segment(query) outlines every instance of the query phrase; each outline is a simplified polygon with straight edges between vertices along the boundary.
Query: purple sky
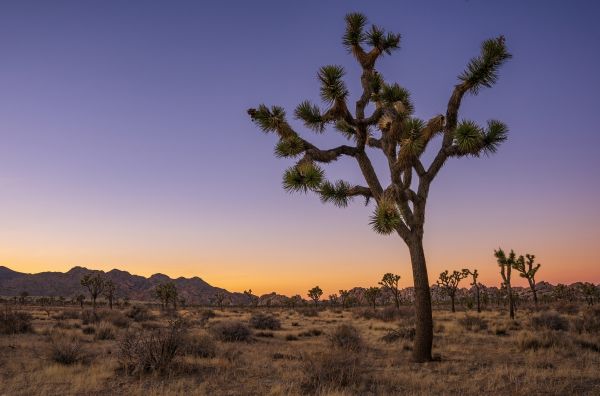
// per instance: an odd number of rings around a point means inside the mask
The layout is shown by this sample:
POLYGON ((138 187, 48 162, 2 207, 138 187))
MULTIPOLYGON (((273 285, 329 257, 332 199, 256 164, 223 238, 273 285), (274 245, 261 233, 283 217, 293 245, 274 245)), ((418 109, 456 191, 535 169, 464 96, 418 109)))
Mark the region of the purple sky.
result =
MULTIPOLYGON (((326 64, 344 64, 353 102, 358 91, 358 67, 340 44, 346 12, 363 11, 373 23, 402 34, 401 50, 377 65, 388 81, 396 81, 412 91, 418 117, 426 119, 443 112, 456 78, 484 39, 503 34, 514 57, 502 70, 498 85, 464 101, 461 116, 483 123, 492 117, 505 121, 511 129, 510 139, 493 158, 450 160, 432 188, 426 227, 426 248, 432 281, 443 268, 479 267, 484 282, 499 282, 491 250, 498 246, 536 253, 543 265, 539 278, 553 281, 600 280, 599 132, 594 122, 600 86, 600 3, 592 1, 441 1, 384 2, 182 1, 28 1, 2 2, 0 11, 0 264, 22 271, 64 270, 76 265, 107 269, 116 267, 140 274, 196 275, 229 289, 303 293, 309 287, 319 283, 327 292, 356 285, 373 286, 384 272, 397 272, 410 285, 409 255, 399 238, 376 236, 368 226, 370 210, 358 202, 344 210, 322 205, 316 196, 290 196, 281 189, 281 173, 291 162, 273 157, 274 136, 264 136, 249 120, 244 110, 260 103, 283 105, 289 113, 304 98, 318 102, 317 68, 326 64)), ((361 182, 355 162, 340 161, 327 169, 329 177, 361 182)), ((312 139, 324 147, 342 142, 334 133, 312 139)))

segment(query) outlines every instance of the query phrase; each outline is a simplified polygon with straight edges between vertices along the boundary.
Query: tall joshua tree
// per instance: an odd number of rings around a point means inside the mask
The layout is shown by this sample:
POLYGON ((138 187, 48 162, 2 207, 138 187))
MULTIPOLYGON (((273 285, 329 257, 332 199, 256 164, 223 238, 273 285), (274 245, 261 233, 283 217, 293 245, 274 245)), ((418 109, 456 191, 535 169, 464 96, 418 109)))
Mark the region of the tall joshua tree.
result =
POLYGON ((527 279, 531 290, 534 302, 537 308, 538 302, 536 287, 535 274, 539 269, 541 265, 540 263, 535 264, 535 255, 527 254, 526 253, 525 257, 521 256, 515 261, 514 268, 519 273, 520 277, 527 279))
POLYGON ((456 271, 455 269, 451 275, 448 270, 446 270, 440 274, 439 278, 437 281, 437 283, 451 299, 451 308, 452 312, 455 312, 455 300, 456 292, 458 288, 460 281, 468 276, 468 270, 463 269, 462 271, 456 271))
POLYGON ((345 309, 347 308, 348 298, 350 296, 350 292, 348 290, 340 289, 339 292, 339 298, 343 309, 345 309))
POLYGON ((471 286, 475 287, 476 291, 477 311, 477 312, 481 313, 480 294, 480 286, 478 282, 477 283, 478 274, 478 270, 474 268, 473 272, 468 269, 462 271, 466 271, 467 275, 473 276, 472 277, 473 282, 472 280, 471 286))
POLYGON ((511 270, 515 267, 516 259, 516 255, 512 249, 507 257, 506 253, 500 248, 494 251, 494 254, 497 259, 497 262, 500 268, 500 273, 503 281, 503 285, 506 289, 509 306, 509 314, 511 319, 514 319, 515 316, 514 311, 514 302, 511 285, 511 270))
POLYGON ((376 308, 377 299, 381 293, 381 289, 377 287, 368 287, 370 288, 366 289, 364 294, 365 298, 369 304, 373 307, 373 310, 377 309, 376 308))
POLYGON ((92 302, 92 306, 94 314, 96 313, 96 300, 99 295, 103 293, 105 286, 105 280, 103 276, 99 273, 93 274, 88 274, 84 276, 81 280, 81 285, 85 287, 89 291, 92 302))
POLYGON ((341 66, 324 66, 316 73, 321 85, 320 94, 327 107, 324 111, 308 101, 300 103, 293 114, 308 128, 318 133, 323 133, 328 125, 333 125, 350 143, 327 149, 321 149, 300 136, 288 122, 283 107, 263 105, 247 110, 251 118, 263 131, 275 133, 279 139, 274 153, 280 157, 299 157, 298 162, 283 174, 283 188, 291 192, 316 192, 322 200, 344 208, 353 197, 364 197, 367 204, 375 200, 375 208, 370 222, 374 230, 381 234, 397 234, 406 244, 410 253, 414 281, 416 312, 416 333, 413 350, 413 360, 420 362, 431 360, 433 329, 430 291, 423 242, 426 204, 431 184, 448 159, 494 153, 507 137, 507 127, 500 121, 490 120, 484 128, 469 120, 458 120, 459 109, 464 96, 468 94, 476 95, 483 87, 490 87, 496 83, 501 65, 511 57, 502 36, 484 41, 479 55, 470 60, 451 93, 445 113, 437 115, 425 121, 413 116, 414 108, 407 90, 396 83, 387 83, 374 67, 379 58, 398 49, 401 35, 387 32, 374 25, 367 29, 367 19, 363 14, 353 13, 346 16, 346 29, 343 39, 344 46, 354 56, 362 70, 361 79, 362 92, 355 105, 354 114, 350 111, 348 101, 349 92, 343 80, 344 70, 341 66), (354 185, 342 180, 328 181, 319 164, 334 162, 341 157, 354 157, 367 185, 354 185), (366 151, 367 146, 372 148, 387 160, 390 178, 387 188, 383 185, 366 151), (422 161, 422 156, 431 140, 438 135, 442 136, 441 143, 429 164, 422 161), (364 114, 370 102, 374 105, 374 111, 369 115, 364 114))
POLYGON ((382 279, 379 283, 383 288, 389 290, 392 294, 394 298, 394 302, 397 309, 400 309, 400 290, 398 284, 401 277, 398 275, 391 273, 384 274, 382 279))
POLYGON ((105 283, 104 292, 104 296, 108 301, 109 303, 109 307, 112 311, 113 307, 113 303, 115 295, 116 290, 116 286, 112 280, 106 280, 105 283))
POLYGON ((314 301, 315 305, 317 305, 319 300, 323 293, 322 289, 318 286, 316 286, 309 290, 307 296, 313 300, 314 301))

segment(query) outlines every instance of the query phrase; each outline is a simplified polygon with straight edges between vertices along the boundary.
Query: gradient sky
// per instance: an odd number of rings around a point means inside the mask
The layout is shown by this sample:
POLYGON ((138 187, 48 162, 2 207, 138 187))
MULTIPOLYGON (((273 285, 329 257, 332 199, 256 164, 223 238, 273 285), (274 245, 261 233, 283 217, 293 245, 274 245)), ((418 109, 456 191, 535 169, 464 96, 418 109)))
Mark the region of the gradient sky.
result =
MULTIPOLYGON (((498 85, 464 101, 461 116, 482 122, 493 117, 505 121, 511 129, 510 140, 491 158, 450 160, 432 186, 427 215, 425 245, 431 283, 443 269, 478 268, 484 283, 498 285, 499 275, 492 253, 499 246, 536 254, 543 265, 537 279, 553 282, 600 281, 600 154, 600 134, 595 120, 600 89, 600 3, 593 1, 521 1, 444 0, 380 2, 200 1, 13 1, 0 4, 0 264, 22 272, 63 271, 77 265, 106 270, 117 268, 146 276, 158 272, 174 276, 199 276, 212 284, 237 291, 301 293, 318 283, 327 294, 342 288, 375 285, 385 271, 401 274, 403 287, 412 283, 408 250, 397 236, 381 237, 368 226, 370 211, 358 200, 346 210, 321 204, 316 196, 288 195, 281 187, 281 172, 293 162, 273 157, 274 136, 263 135, 248 119, 245 110, 260 103, 283 105, 290 115, 302 99, 319 100, 315 71, 324 64, 344 64, 354 103, 358 90, 358 67, 340 44, 346 12, 363 11, 372 22, 402 34, 401 50, 377 65, 388 81, 397 81, 412 92, 418 117, 426 119, 443 112, 457 77, 484 39, 504 33, 514 58, 503 68, 498 85)), ((343 159, 326 169, 329 177, 361 182, 356 163, 343 159)), ((312 138, 325 148, 343 141, 334 134, 312 138)), ((384 161, 373 159, 380 170, 384 161)))

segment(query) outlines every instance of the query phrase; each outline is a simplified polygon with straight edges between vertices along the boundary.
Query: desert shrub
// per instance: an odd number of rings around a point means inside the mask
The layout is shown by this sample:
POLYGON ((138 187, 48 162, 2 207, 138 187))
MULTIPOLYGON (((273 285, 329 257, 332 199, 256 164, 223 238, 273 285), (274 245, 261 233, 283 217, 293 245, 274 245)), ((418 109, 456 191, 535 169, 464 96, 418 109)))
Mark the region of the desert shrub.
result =
POLYGON ((370 308, 364 308, 362 309, 358 309, 354 311, 354 317, 356 318, 360 318, 368 320, 375 319, 377 318, 377 311, 374 310, 370 308))
POLYGON ((176 358, 184 352, 187 335, 188 326, 185 321, 178 319, 179 320, 170 321, 167 327, 147 331, 137 332, 128 331, 119 344, 119 349, 118 360, 122 368, 126 373, 139 374, 151 372, 164 373, 168 372, 172 367, 176 358))
POLYGON ((105 312, 102 316, 102 320, 108 322, 112 323, 115 327, 120 328, 124 328, 129 327, 131 319, 129 318, 121 312, 116 310, 105 312))
POLYGON ((530 320, 531 325, 534 329, 563 330, 568 330, 569 326, 569 322, 557 312, 546 311, 536 315, 532 316, 530 320))
POLYGON ((579 313, 580 306, 577 304, 570 302, 562 302, 555 305, 555 307, 556 311, 563 314, 575 315, 579 313))
POLYGON ((261 331, 254 334, 256 335, 254 336, 259 337, 268 338, 272 338, 274 337, 274 333, 270 331, 261 331))
POLYGON ((580 333, 584 332, 591 333, 600 333, 600 306, 593 306, 595 307, 590 307, 583 311, 581 315, 574 320, 574 329, 580 333))
POLYGON ((583 349, 586 349, 591 350, 595 352, 600 352, 600 338, 596 337, 595 339, 591 338, 587 338, 577 337, 573 340, 575 344, 583 349))
POLYGON ((400 340, 413 340, 415 336, 416 332, 415 327, 401 327, 397 329, 389 330, 385 335, 381 337, 381 340, 385 342, 390 343, 400 340))
POLYGON ((288 341, 297 341, 299 339, 296 335, 292 334, 288 334, 287 336, 286 334, 285 340, 288 341))
POLYGON ((355 327, 349 324, 340 324, 335 328, 329 336, 329 340, 332 346, 342 349, 356 352, 361 350, 364 345, 361 335, 355 327))
POLYGON ((17 311, 12 309, 7 306, 0 314, 0 334, 8 335, 15 334, 27 333, 32 331, 32 317, 29 313, 25 312, 17 311))
POLYGON ((81 311, 81 320, 83 325, 87 325, 95 323, 100 319, 101 313, 97 313, 97 315, 94 315, 93 311, 89 309, 88 309, 81 311))
POLYGON ((278 330, 281 328, 281 324, 279 320, 273 316, 262 313, 255 313, 250 319, 249 323, 252 328, 263 330, 278 330))
POLYGON ((394 306, 387 306, 382 309, 378 311, 377 312, 377 318, 382 321, 386 322, 390 322, 395 320, 398 319, 399 315, 399 310, 394 306))
POLYGON ((247 325, 241 322, 237 321, 222 321, 214 324, 210 329, 210 331, 216 339, 225 342, 247 342, 251 340, 251 332, 247 325))
POLYGON ((216 317, 217 315, 213 310, 209 309, 205 309, 199 313, 199 317, 204 320, 208 320, 216 317))
POLYGON ((295 327, 299 327, 300 326, 298 322, 292 322, 291 325, 295 327))
POLYGON ((307 317, 315 317, 319 316, 319 311, 316 307, 310 306, 308 307, 298 308, 297 311, 300 314, 307 317))
POLYGON ((186 346, 185 350, 186 354, 198 357, 205 358, 212 358, 216 356, 217 352, 217 346, 214 340, 210 335, 206 334, 187 337, 189 338, 186 341, 186 346))
POLYGON ((468 314, 461 318, 458 319, 458 323, 465 329, 469 331, 476 331, 474 332, 485 330, 489 327, 487 321, 478 316, 468 315, 468 314))
POLYGON ((95 331, 95 337, 93 337, 97 340, 111 340, 115 339, 115 329, 110 323, 103 321, 96 326, 95 331))
POLYGON ((87 325, 85 326, 83 326, 82 329, 83 334, 90 335, 95 334, 96 330, 97 329, 93 326, 87 325))
POLYGON ((565 341, 559 334, 552 331, 543 331, 538 333, 526 332, 521 332, 517 337, 517 344, 521 350, 532 350, 545 349, 564 345, 565 341))
POLYGON ((319 336, 322 334, 323 334, 322 330, 314 328, 299 333, 298 336, 301 337, 310 337, 319 336))
POLYGON ((330 350, 323 354, 307 356, 302 359, 302 377, 301 386, 303 393, 310 394, 321 394, 358 385, 360 383, 362 370, 359 364, 360 360, 358 355, 347 351, 347 350, 330 350))
POLYGON ((126 311, 125 316, 131 319, 136 322, 143 322, 153 320, 154 316, 146 306, 137 304, 134 305, 126 311))
POLYGON ((79 310, 69 309, 68 309, 66 310, 60 311, 54 314, 53 318, 57 320, 80 319, 81 317, 79 310))
POLYGON ((82 345, 80 339, 77 337, 72 335, 70 336, 62 332, 58 332, 51 335, 50 342, 50 357, 52 361, 65 365, 70 365, 81 361, 83 357, 82 345))

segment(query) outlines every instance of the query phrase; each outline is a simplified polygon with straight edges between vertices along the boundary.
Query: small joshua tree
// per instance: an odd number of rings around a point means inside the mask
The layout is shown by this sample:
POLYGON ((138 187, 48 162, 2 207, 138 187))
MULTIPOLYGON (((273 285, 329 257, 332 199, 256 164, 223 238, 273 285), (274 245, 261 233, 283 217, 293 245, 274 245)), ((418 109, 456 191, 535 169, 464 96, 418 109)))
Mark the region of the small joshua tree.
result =
POLYGON ((579 285, 579 289, 584 298, 588 305, 593 306, 596 300, 600 299, 600 289, 592 283, 586 282, 579 285))
POLYGON ((159 284, 155 287, 154 294, 155 298, 159 300, 161 304, 161 308, 164 310, 168 309, 171 303, 173 310, 177 310, 177 305, 179 297, 177 288, 173 282, 167 282, 159 284))
POLYGON ((527 279, 531 290, 534 302, 537 308, 538 302, 536 287, 535 274, 539 269, 541 265, 540 263, 535 264, 535 255, 527 254, 526 253, 525 257, 521 256, 516 260, 513 268, 519 272, 520 277, 527 279))
POLYGON ((511 270, 515 267, 516 259, 516 255, 512 249, 507 257, 506 253, 500 248, 494 251, 494 254, 497 259, 497 262, 500 268, 500 273, 503 281, 502 285, 506 291, 509 307, 509 315, 512 320, 515 316, 515 311, 514 298, 512 293, 511 282, 511 270))
POLYGON ((79 294, 76 298, 76 300, 80 305, 80 306, 83 311, 83 305, 85 301, 85 296, 83 294, 79 294))
POLYGON ((480 294, 480 286, 478 282, 477 283, 478 273, 477 268, 472 271, 468 269, 467 269, 465 270, 468 275, 472 276, 472 280, 471 286, 475 287, 476 292, 477 312, 481 313, 480 294))
POLYGON ((397 310, 400 309, 400 291, 398 283, 401 277, 398 275, 391 273, 384 274, 382 279, 379 283, 382 287, 388 290, 392 293, 397 310))
POLYGON ((226 296, 224 292, 220 290, 216 292, 212 299, 213 303, 214 304, 218 306, 220 310, 223 310, 223 306, 226 296))
POLYGON ((442 289, 451 299, 451 311, 455 313, 455 298, 458 287, 460 281, 468 276, 468 270, 463 269, 461 272, 455 270, 451 275, 448 270, 446 270, 440 274, 439 279, 437 283, 442 289))
POLYGON ((84 276, 81 280, 81 285, 85 287, 88 291, 90 295, 92 302, 92 307, 95 316, 96 310, 96 301, 98 296, 104 291, 105 285, 105 280, 103 276, 99 273, 93 274, 88 274, 84 276))
POLYGON ((323 292, 319 286, 316 286, 314 287, 308 291, 308 297, 312 299, 314 301, 315 305, 318 305, 318 302, 323 293, 323 292))
POLYGON ((116 287, 113 281, 111 280, 106 280, 105 283, 104 292, 103 292, 106 299, 108 300, 110 309, 112 310, 113 308, 113 302, 115 295, 116 287))
POLYGON ((340 303, 341 303, 343 309, 346 309, 348 304, 348 297, 350 296, 350 292, 348 290, 340 289, 339 292, 340 303))
POLYGON ((490 120, 484 128, 469 120, 459 120, 459 109, 466 94, 477 95, 481 89, 493 86, 497 81, 500 67, 512 56, 507 50, 503 36, 486 40, 482 43, 480 55, 471 59, 466 68, 459 76, 444 112, 425 121, 414 116, 414 107, 407 90, 396 83, 387 83, 375 67, 377 60, 400 48, 400 34, 386 32, 375 24, 367 29, 367 19, 363 14, 353 13, 347 15, 343 44, 358 62, 362 72, 360 80, 362 91, 352 114, 348 105, 349 92, 343 80, 344 68, 337 65, 323 66, 316 75, 321 83, 321 97, 327 107, 325 111, 306 100, 295 109, 294 116, 314 131, 322 134, 330 124, 351 142, 328 149, 321 149, 300 136, 288 122, 283 108, 278 106, 269 107, 263 104, 248 110, 249 117, 264 131, 276 134, 279 139, 275 152, 276 156, 291 158, 300 157, 297 163, 284 173, 283 187, 290 192, 315 192, 322 200, 345 208, 351 199, 362 196, 367 204, 374 201, 375 208, 370 222, 375 232, 386 235, 397 234, 407 246, 411 257, 415 293, 416 331, 413 349, 413 360, 421 363, 432 359, 433 325, 430 289, 423 244, 426 204, 432 182, 449 158, 472 157, 495 153, 507 137, 508 128, 500 121, 490 120), (342 157, 355 159, 365 181, 364 185, 354 185, 344 180, 328 181, 320 164, 331 163, 342 157), (383 184, 372 163, 366 147, 374 148, 388 166, 389 182, 383 184), (440 134, 442 138, 429 163, 424 160, 426 149, 440 134), (370 115, 365 114, 370 103, 374 109, 370 115))
POLYGON ((377 300, 381 293, 381 289, 377 287, 369 287, 369 288, 365 290, 364 294, 365 298, 369 304, 373 307, 373 311, 374 309, 375 311, 376 307, 377 300))
POLYGON ((338 303, 339 299, 337 294, 332 294, 328 296, 329 304, 332 306, 336 306, 338 303))
POLYGON ((259 302, 259 297, 253 294, 251 289, 247 290, 243 290, 245 291, 243 292, 248 298, 251 306, 256 308, 259 302))

